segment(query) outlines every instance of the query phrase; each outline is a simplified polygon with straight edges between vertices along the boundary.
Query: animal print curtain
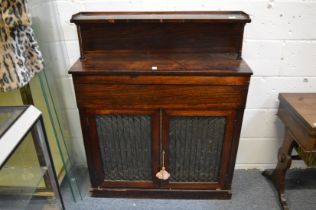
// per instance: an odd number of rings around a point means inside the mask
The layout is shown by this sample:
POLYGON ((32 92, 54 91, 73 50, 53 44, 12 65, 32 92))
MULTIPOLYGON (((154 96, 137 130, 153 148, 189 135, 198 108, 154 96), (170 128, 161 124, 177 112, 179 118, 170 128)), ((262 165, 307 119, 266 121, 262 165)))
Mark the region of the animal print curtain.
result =
POLYGON ((42 70, 44 66, 44 62, 32 29, 31 24, 30 16, 27 9, 27 0, 0 0, 0 91, 9 91, 25 86, 33 78, 36 73, 42 70))

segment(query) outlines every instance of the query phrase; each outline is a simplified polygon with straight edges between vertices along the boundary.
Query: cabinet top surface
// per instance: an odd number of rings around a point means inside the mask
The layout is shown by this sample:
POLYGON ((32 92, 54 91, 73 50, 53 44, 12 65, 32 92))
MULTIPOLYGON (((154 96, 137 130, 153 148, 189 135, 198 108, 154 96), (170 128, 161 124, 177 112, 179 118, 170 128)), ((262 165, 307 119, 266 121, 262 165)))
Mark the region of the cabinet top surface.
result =
POLYGON ((252 72, 248 65, 242 60, 237 59, 232 55, 221 53, 218 54, 206 53, 137 53, 99 53, 87 54, 84 59, 79 59, 70 69, 69 73, 74 74, 122 74, 131 75, 136 74, 159 75, 241 75, 248 76, 252 74, 252 72))
MULTIPOLYGON (((4 133, 19 117, 27 108, 28 107, 2 107, 1 105, 0 110, 0 138, 4 133)), ((0 139, 1 141, 1 137, 0 139)))
POLYGON ((281 103, 282 103, 294 114, 301 120, 314 132, 316 132, 316 93, 281 93, 279 97, 281 103))
POLYGON ((100 22, 104 23, 109 22, 109 23, 122 22, 161 22, 159 23, 168 22, 213 22, 227 23, 236 22, 242 22, 246 23, 251 21, 248 14, 241 11, 197 11, 193 12, 187 11, 185 12, 81 12, 76 14, 72 16, 71 21, 75 23, 94 22, 100 22))

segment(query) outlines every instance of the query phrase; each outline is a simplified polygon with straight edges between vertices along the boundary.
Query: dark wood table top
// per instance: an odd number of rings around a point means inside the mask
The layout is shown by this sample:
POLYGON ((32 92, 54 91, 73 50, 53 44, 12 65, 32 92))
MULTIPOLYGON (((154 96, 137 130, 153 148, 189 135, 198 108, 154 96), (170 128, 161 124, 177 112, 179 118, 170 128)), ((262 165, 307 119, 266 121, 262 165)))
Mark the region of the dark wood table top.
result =
POLYGON ((316 133, 316 93, 281 93, 279 97, 280 101, 286 104, 291 111, 307 126, 314 132, 316 133))

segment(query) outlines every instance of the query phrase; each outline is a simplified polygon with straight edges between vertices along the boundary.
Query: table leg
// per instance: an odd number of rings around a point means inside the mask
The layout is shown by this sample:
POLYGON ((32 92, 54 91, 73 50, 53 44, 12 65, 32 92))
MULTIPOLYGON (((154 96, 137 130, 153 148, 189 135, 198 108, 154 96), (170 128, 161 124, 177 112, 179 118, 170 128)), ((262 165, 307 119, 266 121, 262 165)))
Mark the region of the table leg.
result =
POLYGON ((288 208, 286 200, 284 190, 285 192, 285 176, 286 172, 291 165, 292 160, 291 157, 291 153, 293 149, 294 145, 294 138, 290 131, 286 128, 284 136, 283 143, 280 148, 278 154, 278 162, 276 168, 273 170, 266 170, 262 173, 263 175, 271 180, 277 191, 279 198, 280 203, 283 210, 287 210, 290 208, 288 208))

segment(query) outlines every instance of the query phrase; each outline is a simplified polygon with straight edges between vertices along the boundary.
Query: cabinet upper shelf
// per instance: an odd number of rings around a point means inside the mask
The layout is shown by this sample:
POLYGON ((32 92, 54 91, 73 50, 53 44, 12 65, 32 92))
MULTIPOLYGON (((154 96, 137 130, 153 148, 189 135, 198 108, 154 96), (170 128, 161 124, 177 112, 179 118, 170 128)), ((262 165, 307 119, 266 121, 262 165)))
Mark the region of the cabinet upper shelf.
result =
POLYGON ((242 42, 245 24, 251 21, 249 17, 245 12, 230 12, 208 11, 206 12, 82 12, 72 16, 71 21, 77 25, 81 56, 82 59, 86 54, 97 51, 114 52, 159 52, 169 53, 173 52, 186 53, 234 53, 237 59, 241 57, 242 42))
POLYGON ((197 11, 195 12, 81 12, 76 14, 72 16, 71 22, 76 23, 85 23, 100 22, 104 23, 131 22, 157 22, 161 23, 168 22, 209 22, 213 23, 226 22, 236 22, 247 23, 251 21, 248 14, 241 11, 197 11))
POLYGON ((248 76, 252 74, 252 71, 244 60, 235 59, 233 54, 191 53, 170 53, 166 54, 158 53, 134 53, 98 53, 86 55, 84 59, 79 59, 70 69, 69 73, 74 74, 123 74, 127 75, 131 74, 163 75, 237 75, 243 75, 248 76))
POLYGON ((132 74, 137 73, 160 74, 220 74, 227 75, 242 74, 251 75, 251 70, 241 58, 242 43, 245 24, 251 21, 247 13, 236 11, 205 11, 203 12, 83 12, 73 15, 71 21, 77 25, 80 47, 81 59, 71 68, 70 73, 127 73, 132 74))

